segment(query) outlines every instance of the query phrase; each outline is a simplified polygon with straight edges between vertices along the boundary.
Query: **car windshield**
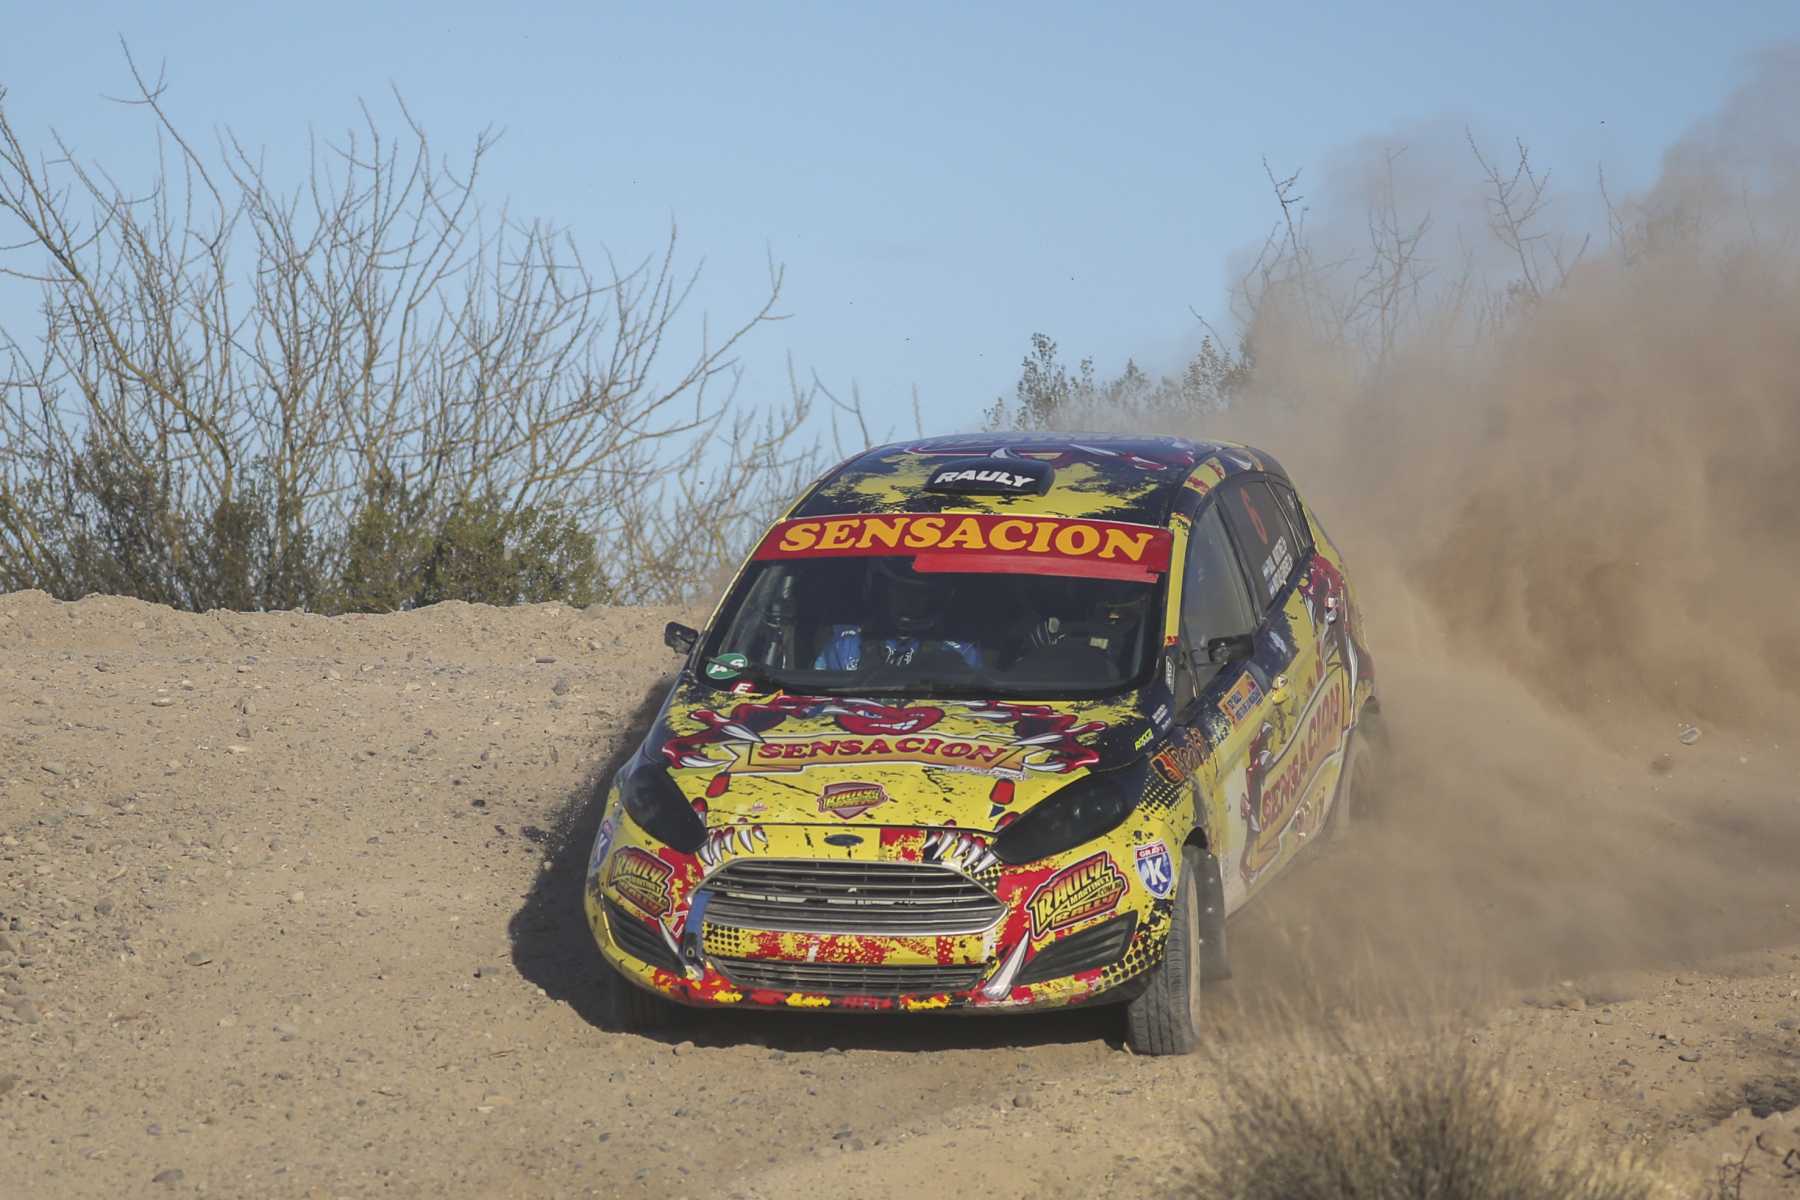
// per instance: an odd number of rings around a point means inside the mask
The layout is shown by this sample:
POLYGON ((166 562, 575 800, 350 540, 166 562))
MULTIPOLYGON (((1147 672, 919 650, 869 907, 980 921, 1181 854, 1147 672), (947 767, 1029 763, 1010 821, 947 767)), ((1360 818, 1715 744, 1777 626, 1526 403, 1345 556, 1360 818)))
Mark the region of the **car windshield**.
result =
POLYGON ((1135 578, 1099 578, 992 567, 976 570, 919 570, 910 556, 796 558, 753 563, 728 601, 703 649, 699 676, 723 688, 745 681, 811 694, 916 694, 1060 699, 1106 695, 1137 686, 1154 665, 1163 585, 1161 574, 1135 578))

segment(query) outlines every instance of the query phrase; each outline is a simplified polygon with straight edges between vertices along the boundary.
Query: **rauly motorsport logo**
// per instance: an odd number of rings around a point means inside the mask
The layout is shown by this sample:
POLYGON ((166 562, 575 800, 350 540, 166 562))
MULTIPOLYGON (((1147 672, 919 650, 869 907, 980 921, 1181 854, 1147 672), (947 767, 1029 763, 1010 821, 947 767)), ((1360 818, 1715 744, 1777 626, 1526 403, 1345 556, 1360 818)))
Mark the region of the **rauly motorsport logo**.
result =
POLYGON ((1127 882, 1106 852, 1101 851, 1066 868, 1051 877, 1034 892, 1028 904, 1033 938, 1040 938, 1049 932, 1114 909, 1127 890, 1127 882))
POLYGON ((819 810, 847 819, 855 817, 888 800, 885 790, 878 784, 851 781, 830 784, 824 788, 819 800, 819 810))
POLYGON ((674 868, 659 858, 634 847, 627 847, 614 858, 608 882, 621 896, 648 915, 659 918, 668 912, 670 907, 670 883, 674 868))
POLYGON ((1003 465, 973 467, 962 464, 950 464, 936 468, 928 478, 925 490, 958 494, 982 494, 1021 495, 1042 494, 1047 491, 1052 475, 1049 464, 1028 460, 1009 460, 1003 465))

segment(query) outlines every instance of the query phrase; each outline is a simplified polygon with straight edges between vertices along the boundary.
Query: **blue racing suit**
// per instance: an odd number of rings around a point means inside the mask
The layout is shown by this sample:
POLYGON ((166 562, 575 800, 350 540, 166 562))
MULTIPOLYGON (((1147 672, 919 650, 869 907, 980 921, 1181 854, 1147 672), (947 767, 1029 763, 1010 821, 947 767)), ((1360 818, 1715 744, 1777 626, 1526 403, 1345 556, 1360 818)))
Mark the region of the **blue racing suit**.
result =
MULTIPOLYGON (((958 655, 972 668, 980 668, 980 650, 973 643, 941 638, 894 637, 873 639, 869 645, 891 665, 907 665, 919 650, 928 647, 941 647, 958 655)), ((832 627, 830 639, 815 660, 814 670, 854 671, 860 667, 865 646, 860 625, 840 625, 832 627)))

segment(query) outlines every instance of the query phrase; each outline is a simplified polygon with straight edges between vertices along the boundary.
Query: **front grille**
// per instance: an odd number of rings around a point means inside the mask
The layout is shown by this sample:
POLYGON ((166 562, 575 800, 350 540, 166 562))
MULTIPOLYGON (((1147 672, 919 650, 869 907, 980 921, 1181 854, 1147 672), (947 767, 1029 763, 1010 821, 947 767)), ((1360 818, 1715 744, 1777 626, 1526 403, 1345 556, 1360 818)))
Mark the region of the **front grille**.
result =
POLYGON ((943 866, 908 863, 788 860, 739 860, 718 871, 705 886, 711 897, 704 917, 709 924, 753 930, 905 936, 934 936, 979 933, 989 929, 1006 910, 995 896, 964 875, 943 866))
POLYGON ((607 923, 614 941, 624 951, 637 959, 679 974, 682 970, 681 965, 662 937, 647 925, 644 920, 634 916, 609 899, 605 904, 607 923))
POLYGON ((1038 953, 1026 963, 1014 981, 1016 985, 1032 984, 1110 965, 1122 956, 1135 931, 1138 915, 1134 912, 1099 925, 1062 937, 1038 953))
POLYGON ((984 967, 979 964, 963 966, 919 965, 874 965, 713 957, 710 962, 738 988, 831 995, 893 997, 905 995, 932 995, 965 992, 979 983, 984 967))

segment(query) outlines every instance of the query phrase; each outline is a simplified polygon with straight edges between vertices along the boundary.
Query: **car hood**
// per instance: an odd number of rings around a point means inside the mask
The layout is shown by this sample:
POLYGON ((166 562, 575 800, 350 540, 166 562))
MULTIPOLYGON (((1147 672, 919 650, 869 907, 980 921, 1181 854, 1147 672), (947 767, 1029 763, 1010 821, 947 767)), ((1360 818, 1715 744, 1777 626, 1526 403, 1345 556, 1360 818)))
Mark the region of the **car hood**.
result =
POLYGON ((684 679, 673 692, 645 755, 662 763, 711 828, 763 823, 937 827, 993 831, 1072 780, 1130 759, 1150 740, 1151 728, 1136 694, 1099 701, 872 699, 722 692, 684 679))

